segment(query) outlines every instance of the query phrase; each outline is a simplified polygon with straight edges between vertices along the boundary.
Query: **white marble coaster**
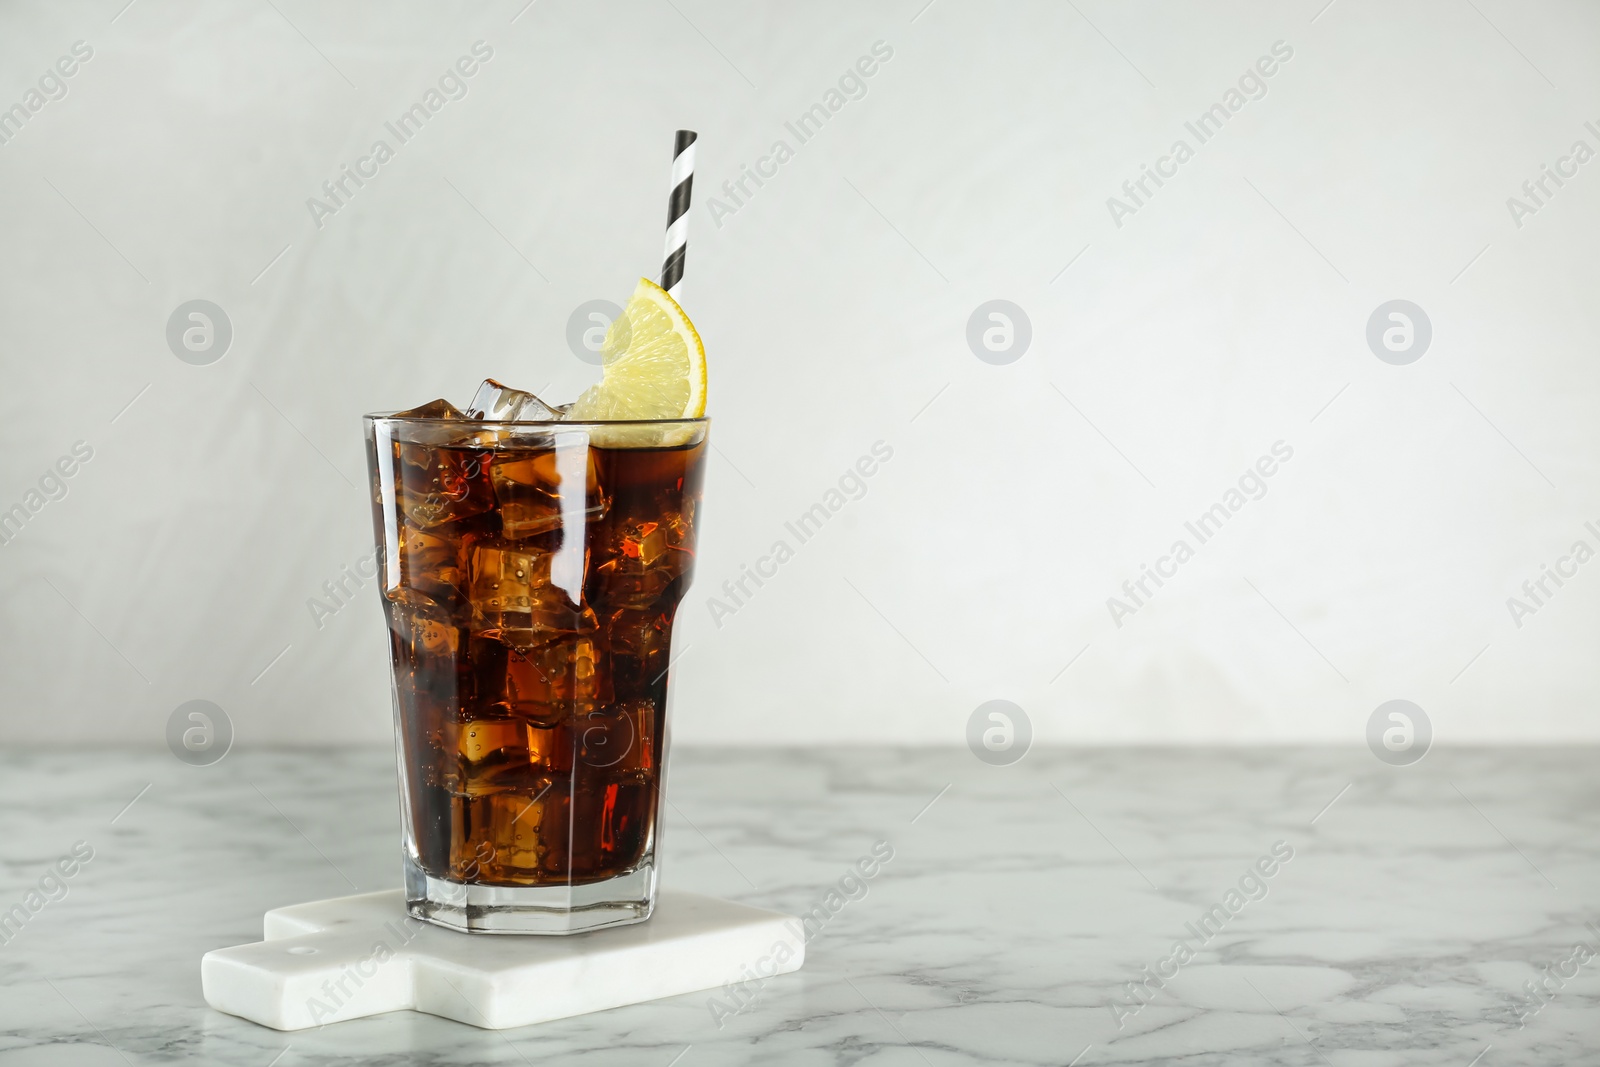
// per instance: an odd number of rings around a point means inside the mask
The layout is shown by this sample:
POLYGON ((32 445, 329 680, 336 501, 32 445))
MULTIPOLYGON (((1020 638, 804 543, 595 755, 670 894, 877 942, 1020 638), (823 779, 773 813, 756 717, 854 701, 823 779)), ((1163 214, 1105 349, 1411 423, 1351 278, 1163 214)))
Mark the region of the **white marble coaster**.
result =
POLYGON ((789 916, 692 893, 661 891, 653 918, 644 923, 566 936, 463 934, 409 918, 399 889, 276 908, 264 916, 264 942, 211 951, 200 961, 204 996, 212 1007, 279 1030, 293 1030, 408 1008, 495 1030, 525 1025, 721 986, 727 983, 795 971, 804 963, 804 937, 800 922, 789 916))

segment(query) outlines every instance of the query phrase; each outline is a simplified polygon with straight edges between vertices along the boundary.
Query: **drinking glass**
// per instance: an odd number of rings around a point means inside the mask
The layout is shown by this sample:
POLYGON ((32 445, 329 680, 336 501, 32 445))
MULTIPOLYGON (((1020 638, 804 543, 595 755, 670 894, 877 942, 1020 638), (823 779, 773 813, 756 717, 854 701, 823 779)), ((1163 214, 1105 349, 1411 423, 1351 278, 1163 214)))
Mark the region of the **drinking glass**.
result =
POLYGON ((389 631, 401 798, 406 899, 411 915, 465 932, 563 934, 644 921, 654 908, 659 820, 668 737, 669 666, 674 615, 692 577, 709 426, 708 419, 592 423, 503 422, 377 414, 365 418, 383 608, 389 631))

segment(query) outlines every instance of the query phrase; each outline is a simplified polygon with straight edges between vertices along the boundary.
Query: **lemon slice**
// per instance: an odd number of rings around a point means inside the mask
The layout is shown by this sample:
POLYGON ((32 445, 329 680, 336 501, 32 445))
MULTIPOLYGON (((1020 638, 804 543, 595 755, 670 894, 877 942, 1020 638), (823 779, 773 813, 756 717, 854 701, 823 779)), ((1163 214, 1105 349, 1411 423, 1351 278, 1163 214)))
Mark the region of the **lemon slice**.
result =
POLYGON ((647 420, 697 418, 704 414, 707 380, 705 352, 697 331, 676 301, 660 286, 642 277, 622 315, 608 329, 602 348, 602 381, 586 391, 566 410, 567 421, 647 420))

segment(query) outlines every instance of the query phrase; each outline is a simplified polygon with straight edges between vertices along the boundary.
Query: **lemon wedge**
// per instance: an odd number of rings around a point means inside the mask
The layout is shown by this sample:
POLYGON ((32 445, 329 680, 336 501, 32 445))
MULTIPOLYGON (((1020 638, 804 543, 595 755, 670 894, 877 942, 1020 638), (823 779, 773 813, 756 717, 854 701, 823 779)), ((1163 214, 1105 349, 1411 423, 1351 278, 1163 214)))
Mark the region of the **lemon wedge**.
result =
POLYGON ((676 301, 660 286, 642 277, 622 314, 609 327, 602 348, 602 381, 589 389, 568 407, 565 418, 570 421, 649 420, 695 418, 704 416, 707 385, 707 366, 703 345, 697 331, 676 301))

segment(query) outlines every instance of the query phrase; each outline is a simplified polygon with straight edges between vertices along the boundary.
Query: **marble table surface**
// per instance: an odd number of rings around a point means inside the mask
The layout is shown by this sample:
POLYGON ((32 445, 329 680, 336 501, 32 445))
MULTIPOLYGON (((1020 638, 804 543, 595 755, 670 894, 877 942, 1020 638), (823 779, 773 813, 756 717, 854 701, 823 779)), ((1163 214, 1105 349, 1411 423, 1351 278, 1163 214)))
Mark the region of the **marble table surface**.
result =
POLYGON ((990 767, 963 751, 862 749, 674 752, 664 844, 666 884, 792 912, 818 909, 803 971, 766 981, 497 1033, 407 1011, 285 1035, 214 1011, 201 1000, 198 959, 208 949, 259 939, 262 912, 278 905, 397 885, 397 817, 391 752, 239 752, 210 767, 187 767, 167 752, 0 753, 0 1066, 192 1063, 287 1067, 342 1063, 431 1065, 585 1063, 677 1067, 722 1064, 882 1065, 1037 1064, 1327 1065, 1333 1067, 1600 1063, 1600 804, 1596 749, 1437 749, 1411 768, 1387 767, 1364 749, 1036 749, 1015 766, 990 767), (876 847, 893 853, 868 880, 849 875, 876 847), (27 922, 2 925, 19 903, 27 922))

